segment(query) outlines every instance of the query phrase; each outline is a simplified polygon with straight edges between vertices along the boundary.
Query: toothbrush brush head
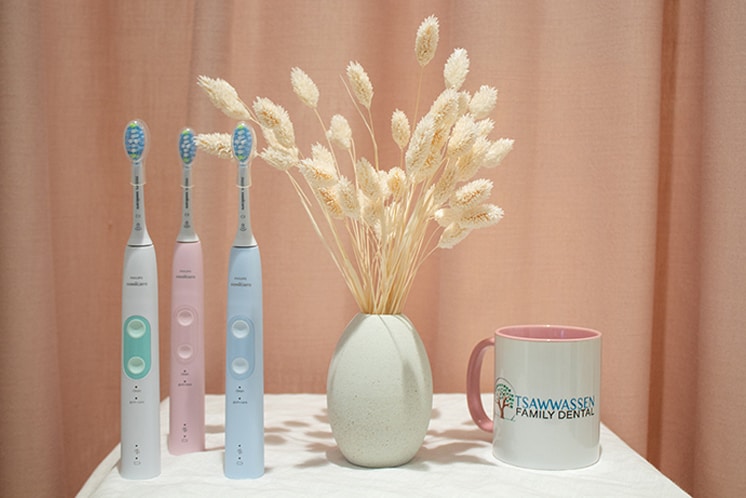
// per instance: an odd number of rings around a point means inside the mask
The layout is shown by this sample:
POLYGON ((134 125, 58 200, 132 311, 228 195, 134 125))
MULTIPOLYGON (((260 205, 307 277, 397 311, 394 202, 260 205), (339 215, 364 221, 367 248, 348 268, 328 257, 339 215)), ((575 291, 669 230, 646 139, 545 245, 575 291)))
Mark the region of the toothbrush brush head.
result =
POLYGON ((147 138, 147 130, 144 122, 138 120, 134 120, 129 122, 125 129, 124 136, 124 145, 125 151, 130 159, 135 162, 142 160, 146 150, 147 138))
POLYGON ((232 142, 233 153, 236 159, 241 163, 246 163, 251 156, 254 144, 254 136, 253 131, 250 126, 242 122, 237 125, 233 133, 232 142))
POLYGON ((189 128, 185 128, 181 133, 179 139, 179 149, 181 160, 185 166, 190 166, 194 159, 197 151, 194 132, 189 128))

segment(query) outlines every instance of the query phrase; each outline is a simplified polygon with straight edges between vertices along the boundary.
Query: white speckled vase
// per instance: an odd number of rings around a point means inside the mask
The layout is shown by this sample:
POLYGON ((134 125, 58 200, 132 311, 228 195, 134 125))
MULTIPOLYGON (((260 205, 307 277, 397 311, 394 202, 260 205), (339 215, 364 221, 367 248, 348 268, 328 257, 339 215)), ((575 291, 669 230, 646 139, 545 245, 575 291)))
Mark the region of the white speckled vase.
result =
POLYGON ((432 408, 432 374, 426 351, 415 328, 405 315, 383 315, 358 313, 349 323, 337 345, 330 364, 327 382, 327 402, 329 419, 333 435, 344 457, 353 464, 366 467, 391 467, 401 465, 412 459, 422 444, 429 424, 432 408))

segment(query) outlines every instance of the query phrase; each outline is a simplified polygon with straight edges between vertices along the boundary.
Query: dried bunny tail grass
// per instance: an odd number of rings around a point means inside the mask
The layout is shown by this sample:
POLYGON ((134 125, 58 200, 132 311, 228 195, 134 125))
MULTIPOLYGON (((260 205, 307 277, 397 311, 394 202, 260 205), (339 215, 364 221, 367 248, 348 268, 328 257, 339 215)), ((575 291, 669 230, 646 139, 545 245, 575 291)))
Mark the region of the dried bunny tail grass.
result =
POLYGON ((474 207, 468 210, 464 211, 458 221, 458 224, 463 227, 471 229, 482 228, 490 226, 495 224, 503 218, 504 214, 503 210, 497 206, 490 204, 482 204, 482 205, 474 207))
POLYGON ((484 158, 483 167, 488 168, 493 168, 500 164, 502 161, 513 148, 514 141, 513 139, 501 138, 491 144, 484 158))
POLYGON ((335 196, 345 216, 347 216, 353 219, 359 219, 360 215, 360 205, 358 199, 358 193, 354 185, 350 180, 345 177, 341 177, 335 188, 335 196))
POLYGON ((321 167, 311 158, 304 158, 298 163, 298 167, 301 173, 308 183, 313 189, 317 189, 325 187, 330 187, 336 184, 336 179, 333 173, 321 167))
POLYGON ((420 173, 422 175, 426 178, 432 177, 444 162, 446 158, 444 154, 447 149, 447 145, 451 135, 452 128, 443 126, 436 127, 430 147, 430 153, 420 173))
POLYGON ((291 70, 291 83, 294 92, 303 103, 307 106, 314 109, 317 107, 319 96, 319 92, 318 88, 311 78, 301 69, 297 67, 293 67, 291 70))
POLYGON ((466 50, 462 48, 456 48, 449 57, 444 67, 444 78, 446 88, 451 88, 458 91, 463 84, 469 71, 469 58, 466 50))
POLYGON ((203 89, 214 106, 231 118, 237 120, 250 120, 251 116, 249 111, 245 104, 242 102, 233 86, 223 79, 215 79, 202 75, 198 77, 198 85, 203 89))
POLYGON ((423 20, 418 29, 415 44, 415 52, 417 60, 420 66, 423 67, 431 61, 436 51, 439 39, 439 23, 437 17, 432 15, 423 20))
POLYGON ((440 226, 445 228, 452 224, 456 222, 458 217, 456 210, 449 208, 442 208, 437 210, 436 210, 433 216, 435 220, 440 226))
POLYGON ((371 199, 363 195, 361 195, 359 200, 361 207, 361 217, 364 223, 368 225, 374 232, 377 238, 380 238, 382 234, 381 229, 381 222, 384 212, 384 203, 377 199, 371 199))
POLYGON ((447 147, 447 153, 449 157, 457 157, 461 156, 470 150, 476 139, 476 127, 473 118, 468 115, 464 115, 457 120, 451 132, 447 147))
POLYGON ((384 203, 392 193, 389 188, 388 183, 388 172, 384 170, 378 170, 377 172, 379 187, 380 185, 381 199, 384 203))
POLYGON ((316 196, 320 203, 324 208, 326 212, 334 218, 340 219, 346 216, 337 197, 336 189, 333 187, 321 187, 314 190, 316 196))
POLYGON ((323 145, 319 143, 315 143, 312 147, 312 156, 314 160, 322 164, 325 169, 332 171, 336 171, 335 161, 332 152, 328 148, 323 145))
POLYGON ((447 88, 434 100, 428 113, 434 117, 438 124, 451 125, 454 123, 459 116, 459 103, 460 97, 459 92, 451 88, 447 88))
POLYGON ((392 167, 387 174, 387 187, 394 199, 399 199, 403 198, 407 191, 407 177, 405 171, 398 167, 392 167))
POLYGON ((381 198, 383 193, 378 173, 368 160, 364 158, 360 158, 355 165, 355 174, 358 187, 362 193, 369 198, 375 200, 381 198))
POLYGON ((327 138, 333 143, 344 150, 349 150, 352 145, 352 130, 347 120, 341 115, 337 114, 332 116, 329 129, 326 133, 327 138))
POLYGON ((430 154, 430 149, 435 131, 435 120, 431 114, 427 114, 420 120, 415 129, 405 155, 405 161, 407 174, 411 178, 415 178, 430 154))
POLYGON ((199 149, 223 159, 233 159, 232 144, 232 138, 230 134, 226 133, 209 133, 207 134, 197 134, 195 137, 195 141, 196 145, 199 149))
POLYGON ((490 197, 493 186, 493 182, 487 179, 477 179, 466 184, 461 187, 451 196, 449 204, 452 208, 460 210, 467 210, 475 206, 480 205, 490 197))
POLYGON ((447 135, 454 124, 460 115, 459 108, 459 93, 452 89, 446 89, 437 97, 431 106, 426 116, 431 116, 433 120, 433 125, 436 130, 440 131, 442 135, 447 135))
POLYGON ((466 91, 459 91, 459 115, 463 115, 469 113, 469 104, 472 98, 471 94, 466 91))
POLYGON ((346 70, 349 82, 351 86, 352 92, 359 103, 369 110, 370 108, 373 96, 373 86, 367 74, 361 64, 355 61, 349 63, 346 70))
POLYGON ((403 111, 396 109, 392 115, 391 121, 392 137, 401 150, 408 144, 411 134, 409 121, 406 115, 403 111))
POLYGON ((436 145, 436 139, 434 138, 430 151, 431 151, 422 166, 415 175, 415 183, 432 177, 438 169, 442 163, 442 156, 440 152, 442 144, 441 142, 436 145))
POLYGON ((312 158, 307 158, 300 161, 299 166, 301 172, 311 186, 315 188, 330 187, 334 186, 338 181, 334 159, 330 151, 322 145, 318 143, 312 146, 312 158))
POLYGON ((477 136, 486 137, 494 128, 495 124, 493 120, 488 118, 486 118, 475 122, 477 136))
POLYGON ((469 103, 469 111, 473 116, 476 121, 487 117, 492 112, 496 105, 498 92, 495 88, 486 85, 482 85, 478 91, 474 94, 469 103))
POLYGON ((450 249, 467 237, 472 230, 464 227, 459 224, 454 222, 449 225, 442 233, 438 245, 439 248, 450 249))
POLYGON ((274 129, 280 126, 281 122, 285 119, 286 111, 280 106, 276 104, 267 98, 257 97, 253 104, 253 107, 257 115, 257 118, 261 126, 270 130, 274 131, 274 129))
POLYGON ((458 182, 470 180, 484 164, 485 158, 489 150, 491 144, 484 136, 478 136, 475 140, 470 150, 458 158, 456 169, 456 177, 458 182))
POLYGON ((295 139, 293 125, 286 110, 281 106, 276 104, 267 98, 257 97, 254 102, 253 107, 259 123, 262 127, 270 129, 278 143, 284 147, 291 148, 295 146, 295 139))
MULTIPOLYGON (((512 139, 489 140, 495 124, 489 117, 497 102, 497 90, 484 84, 473 95, 463 88, 470 69, 470 61, 466 49, 454 49, 442 69, 445 87, 423 114, 420 100, 423 88, 424 67, 433 60, 439 41, 439 20, 433 15, 423 20, 417 31, 414 50, 420 68, 414 110, 410 115, 398 109, 391 114, 391 135, 399 150, 398 164, 387 171, 382 169, 372 116, 373 85, 362 65, 355 61, 348 63, 342 83, 371 138, 374 157, 370 161, 358 155, 350 124, 341 114, 333 115, 328 125, 318 112, 319 89, 310 77, 299 67, 291 67, 290 78, 293 91, 303 104, 312 109, 324 129, 325 140, 312 146, 309 155, 301 154, 295 142, 293 124, 286 110, 268 99, 259 97, 248 106, 242 102, 234 88, 224 81, 201 77, 199 83, 216 106, 233 119, 255 122, 261 128, 266 144, 260 155, 269 165, 286 172, 313 226, 344 278, 362 312, 369 313, 400 313, 421 264, 438 248, 452 248, 476 229, 497 223, 503 216, 502 209, 488 203, 494 185, 487 179, 472 180, 480 167, 496 167, 513 147, 512 139), (342 176, 335 155, 346 149, 351 159, 354 175, 342 176)), ((231 134, 198 135, 198 147, 212 154, 231 159, 231 134)))
POLYGON ((298 149, 294 147, 289 149, 283 147, 278 144, 264 149, 259 155, 262 159, 275 168, 281 171, 287 171, 294 167, 299 166, 300 162, 298 149))
POLYGON ((450 197, 457 182, 456 174, 457 172, 456 168, 448 165, 444 170, 440 177, 433 187, 431 187, 432 191, 431 197, 433 201, 434 206, 440 206, 450 197))

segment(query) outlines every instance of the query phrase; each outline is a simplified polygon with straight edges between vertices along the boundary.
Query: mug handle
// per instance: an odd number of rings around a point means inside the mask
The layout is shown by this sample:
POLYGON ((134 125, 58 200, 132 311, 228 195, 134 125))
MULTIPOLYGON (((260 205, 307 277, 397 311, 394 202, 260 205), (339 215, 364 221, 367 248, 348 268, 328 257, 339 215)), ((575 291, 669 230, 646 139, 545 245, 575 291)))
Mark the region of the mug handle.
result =
POLYGON ((469 359, 467 370, 467 381, 466 386, 467 402, 470 414, 474 422, 483 430, 492 433, 494 424, 485 411, 481 400, 480 387, 480 377, 482 364, 484 355, 488 347, 494 347, 494 336, 479 342, 474 348, 469 359))

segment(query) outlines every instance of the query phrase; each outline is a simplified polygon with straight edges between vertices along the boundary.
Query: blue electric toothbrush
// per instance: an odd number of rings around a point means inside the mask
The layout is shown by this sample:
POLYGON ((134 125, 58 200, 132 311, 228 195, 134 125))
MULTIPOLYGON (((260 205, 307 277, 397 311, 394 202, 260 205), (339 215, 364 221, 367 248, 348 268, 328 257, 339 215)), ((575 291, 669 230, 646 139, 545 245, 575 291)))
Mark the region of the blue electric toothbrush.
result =
POLYGON ((122 303, 121 424, 121 457, 120 472, 122 477, 130 479, 147 479, 160 475, 160 415, 159 354, 158 289, 156 256, 154 246, 146 228, 143 192, 144 180, 144 160, 148 136, 146 126, 142 121, 134 120, 127 124, 124 135, 124 148, 131 162, 133 194, 133 225, 125 252, 123 272, 122 303))
POLYGON ((230 254, 227 302, 225 460, 224 472, 226 477, 235 479, 258 478, 264 474, 263 343, 262 286, 260 252, 251 229, 249 199, 249 163, 253 152, 254 138, 253 130, 244 123, 239 123, 234 131, 232 142, 233 152, 238 164, 239 212, 238 228, 230 254))

